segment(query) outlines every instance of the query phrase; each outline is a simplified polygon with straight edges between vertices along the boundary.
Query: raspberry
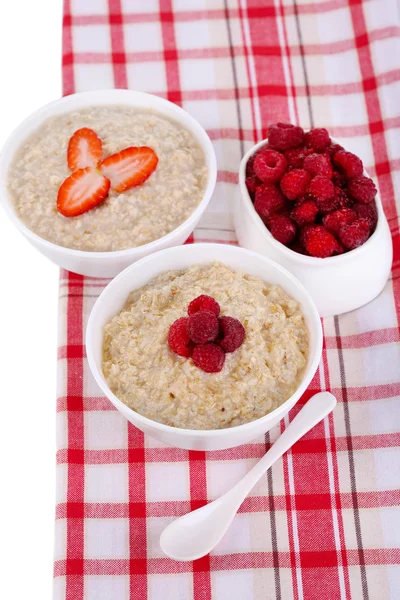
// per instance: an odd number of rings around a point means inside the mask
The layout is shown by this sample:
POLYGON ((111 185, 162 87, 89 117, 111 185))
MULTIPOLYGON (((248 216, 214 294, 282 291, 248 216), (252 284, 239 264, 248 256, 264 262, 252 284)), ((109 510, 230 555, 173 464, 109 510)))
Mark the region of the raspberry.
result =
POLYGON ((315 225, 305 225, 300 229, 299 236, 299 244, 303 247, 305 248, 310 232, 317 227, 319 226, 315 225))
POLYGON ((300 226, 309 223, 314 223, 316 219, 318 212, 318 208, 315 202, 311 200, 307 200, 302 203, 296 206, 292 211, 290 215, 292 219, 300 226))
POLYGON ((303 146, 299 146, 301 147, 292 148, 286 151, 285 154, 287 161, 289 167, 294 168, 302 168, 303 166, 304 160, 308 155, 312 153, 312 150, 303 146))
POLYGON ((190 357, 192 353, 193 345, 190 340, 187 330, 188 317, 183 317, 176 320, 170 327, 168 335, 168 343, 172 351, 180 356, 186 357, 190 357))
POLYGON ((343 148, 341 145, 337 144, 331 144, 331 145, 327 147, 325 151, 331 159, 334 155, 334 154, 341 150, 343 150, 343 148))
POLYGON ((337 199, 339 208, 348 208, 352 207, 353 203, 353 199, 347 194, 346 190, 343 189, 337 186, 335 186, 335 196, 337 199))
POLYGON ((348 179, 361 176, 363 172, 363 164, 360 158, 350 152, 340 150, 334 154, 333 158, 333 162, 344 172, 348 179))
POLYGON ((333 171, 332 180, 335 186, 344 187, 345 187, 347 183, 347 179, 343 173, 337 171, 333 171))
POLYGON ((376 206, 374 201, 368 204, 354 204, 353 209, 356 213, 359 218, 367 220, 370 226, 370 230, 372 231, 375 229, 378 219, 378 215, 376 206))
POLYGON ((329 157, 323 154, 319 154, 313 153, 306 157, 304 161, 304 169, 313 177, 320 175, 325 177, 331 179, 333 172, 329 157))
POLYGON ((335 189, 333 184, 328 178, 318 175, 312 179, 308 189, 309 194, 314 197, 318 201, 325 202, 329 200, 333 197, 335 193, 335 189))
POLYGON ((354 222, 357 218, 357 214, 352 210, 348 208, 342 208, 342 209, 332 212, 324 216, 323 220, 323 224, 328 231, 335 235, 338 235, 341 228, 354 222))
POLYGON ((364 244, 369 237, 370 233, 370 227, 369 223, 367 219, 358 219, 351 224, 344 227, 340 230, 339 234, 339 238, 344 247, 350 250, 354 249, 364 244))
POLYGON ((213 297, 203 294, 191 301, 188 307, 188 314, 192 315, 199 311, 210 311, 214 313, 218 318, 220 311, 220 306, 216 300, 213 297))
POLYGON ((245 181, 247 189, 252 200, 254 200, 256 189, 260 182, 254 175, 252 176, 247 177, 245 181))
POLYGON ((287 214, 276 214, 271 217, 269 224, 270 231, 273 237, 283 244, 288 245, 294 238, 296 234, 296 227, 294 223, 287 214))
POLYGON ((279 180, 285 172, 287 167, 287 161, 284 155, 277 151, 269 148, 268 148, 256 154, 254 162, 254 171, 256 176, 263 182, 275 182, 279 180))
POLYGON ((369 177, 361 176, 351 180, 348 185, 348 190, 351 196, 363 204, 367 204, 373 201, 377 193, 377 189, 373 181, 369 177))
POLYGON ((288 199, 293 200, 297 199, 304 194, 310 182, 311 178, 308 172, 303 169, 293 169, 292 171, 288 172, 283 176, 281 180, 280 185, 282 191, 288 199))
POLYGON ((219 344, 226 353, 232 353, 242 345, 245 335, 245 331, 243 326, 239 320, 229 316, 224 316, 219 319, 219 344))
POLYGON ((260 215, 264 222, 268 221, 269 217, 273 214, 285 208, 286 203, 283 195, 279 188, 271 183, 267 183, 262 186, 259 186, 256 191, 254 207, 257 213, 260 215))
POLYGON ((305 247, 311 256, 322 258, 326 258, 331 256, 338 251, 339 247, 338 243, 334 236, 322 226, 315 226, 307 233, 305 247))
POLYGON ((314 198, 320 213, 325 214, 330 212, 339 208, 339 200, 335 194, 335 189, 333 183, 327 178, 320 176, 316 176, 311 182, 309 189, 309 195, 314 198))
POLYGON ((251 155, 246 164, 246 177, 250 177, 254 175, 254 169, 253 164, 254 166, 255 155, 251 155))
POLYGON ((209 310, 201 310, 189 316, 187 324, 187 331, 191 340, 197 344, 204 344, 215 340, 218 334, 219 328, 218 323, 218 319, 215 313, 209 310))
POLYGON ((341 208, 338 197, 335 194, 333 197, 327 200, 321 200, 317 199, 316 202, 320 214, 325 215, 340 208, 341 208))
POLYGON ((311 130, 305 134, 305 141, 308 146, 313 148, 317 152, 322 152, 331 144, 331 140, 328 131, 324 128, 316 128, 311 130))
POLYGON ((270 126, 268 130, 268 135, 269 147, 282 151, 301 145, 304 139, 304 132, 302 128, 294 125, 282 123, 277 123, 270 126))
POLYGON ((223 368, 225 360, 225 353, 218 345, 211 343, 210 344, 195 346, 192 357, 195 366, 207 373, 215 373, 220 372, 223 368))

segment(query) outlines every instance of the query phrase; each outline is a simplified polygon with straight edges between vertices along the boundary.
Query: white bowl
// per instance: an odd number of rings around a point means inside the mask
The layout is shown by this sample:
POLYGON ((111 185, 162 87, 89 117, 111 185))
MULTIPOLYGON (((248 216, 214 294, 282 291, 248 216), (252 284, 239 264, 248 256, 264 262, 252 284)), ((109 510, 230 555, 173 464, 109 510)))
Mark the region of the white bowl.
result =
POLYGON ((215 153, 211 142, 206 132, 197 121, 177 105, 154 95, 128 90, 112 89, 73 94, 50 103, 35 112, 21 123, 10 136, 4 146, 0 155, 0 202, 11 221, 39 251, 61 267, 74 272, 90 276, 111 278, 135 261, 156 251, 184 243, 194 229, 210 201, 216 183, 217 169, 215 153), (208 181, 202 200, 186 221, 166 235, 150 243, 137 247, 123 250, 107 252, 89 252, 63 247, 48 241, 31 231, 18 217, 7 188, 8 169, 22 143, 47 119, 56 115, 93 106, 103 105, 125 105, 154 110, 176 121, 188 129, 195 137, 204 153, 208 170, 208 181))
POLYGON ((116 277, 105 289, 96 301, 89 318, 86 335, 86 349, 89 366, 98 385, 116 408, 134 425, 147 434, 168 445, 195 450, 212 450, 228 448, 246 443, 269 430, 285 416, 307 388, 318 366, 322 350, 322 328, 317 310, 309 294, 298 280, 279 265, 266 258, 244 249, 220 244, 196 244, 171 248, 149 256, 130 266, 116 277), (194 430, 177 428, 159 423, 142 416, 126 406, 111 392, 102 374, 102 351, 104 326, 121 310, 131 290, 139 288, 161 273, 169 270, 186 269, 195 264, 207 264, 218 261, 232 268, 263 279, 268 282, 281 285, 286 292, 298 300, 306 320, 310 335, 310 344, 308 361, 302 381, 296 392, 282 405, 262 418, 246 424, 231 428, 216 430, 194 430))
MULTIPOLYGON (((260 253, 276 261, 296 276, 304 285, 312 297, 322 318, 344 313, 360 307, 372 300, 382 291, 389 277, 393 252, 390 231, 382 206, 379 194, 375 197, 378 213, 378 223, 375 231, 366 243, 356 249, 341 255, 323 259, 302 255, 291 250, 273 238, 271 234, 255 210, 245 183, 245 171, 248 158, 266 143, 266 139, 251 148, 242 159, 239 172, 239 183, 240 193, 236 199, 234 215, 235 227, 239 243, 243 247, 260 253)), ((333 143, 339 143, 333 138, 333 143)))

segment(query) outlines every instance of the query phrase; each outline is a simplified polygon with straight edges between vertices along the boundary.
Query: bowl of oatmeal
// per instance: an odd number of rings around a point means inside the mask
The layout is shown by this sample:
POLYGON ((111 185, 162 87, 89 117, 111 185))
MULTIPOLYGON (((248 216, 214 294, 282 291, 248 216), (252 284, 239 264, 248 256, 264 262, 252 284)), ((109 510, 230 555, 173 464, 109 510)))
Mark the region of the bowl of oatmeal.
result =
POLYGON ((227 448, 248 442, 269 430, 292 408, 311 382, 321 357, 322 333, 319 315, 309 294, 297 279, 273 261, 242 248, 218 244, 196 244, 171 248, 147 257, 125 269, 105 289, 96 301, 88 322, 86 337, 87 358, 92 373, 101 390, 128 420, 147 434, 169 445, 190 449, 209 450, 227 448), (244 333, 236 346, 227 347, 214 333, 208 338, 196 338, 189 329, 192 340, 185 342, 190 350, 187 354, 175 346, 171 332, 177 323, 193 318, 193 306, 203 297, 210 303, 194 315, 207 315, 212 322, 214 306, 219 320, 240 323, 244 333), (213 372, 208 372, 205 365, 196 361, 196 351, 208 352, 217 346, 224 348, 223 361, 213 372))
POLYGON ((50 103, 23 121, 6 142, 0 157, 0 202, 14 224, 36 248, 60 266, 75 272, 91 276, 112 277, 133 262, 153 252, 183 243, 192 232, 210 200, 215 186, 217 169, 215 155, 211 141, 199 123, 177 105, 155 96, 128 90, 106 90, 77 93, 50 103), (78 207, 74 195, 77 189, 80 195, 78 207), (135 176, 129 180, 130 170, 133 165, 135 176), (135 167, 137 158, 144 159, 135 167), (93 151, 99 153, 95 161, 93 151), (89 173, 82 173, 86 166, 89 173), (71 180, 75 187, 71 190, 71 180))
MULTIPOLYGON (((235 230, 241 246, 264 255, 278 262, 296 276, 305 286, 310 293, 322 318, 345 313, 365 305, 381 293, 389 278, 393 253, 391 236, 380 195, 363 167, 361 159, 343 149, 338 140, 328 136, 329 145, 324 151, 329 153, 331 147, 352 160, 359 171, 356 180, 371 184, 375 192, 372 202, 360 196, 362 203, 351 195, 352 191, 346 180, 341 184, 340 179, 346 172, 335 160, 328 160, 328 169, 334 168, 329 174, 335 184, 335 195, 330 200, 336 201, 336 191, 343 195, 338 204, 332 207, 317 206, 315 215, 303 222, 297 217, 297 223, 292 223, 294 237, 278 242, 279 231, 274 238, 271 217, 276 220, 278 227, 288 218, 287 214, 282 217, 273 215, 261 217, 256 210, 255 195, 249 188, 248 167, 258 154, 266 149, 269 139, 265 139, 250 148, 241 161, 239 172, 239 192, 234 211, 235 230), (304 246, 302 236, 306 228, 314 228, 316 224, 329 242, 339 243, 337 250, 330 254, 311 255, 304 246), (343 233, 328 223, 339 214, 352 219, 343 233), (369 231, 362 240, 354 239, 354 229, 366 216, 369 223, 369 231), (351 233, 350 244, 346 245, 345 233, 351 233), (332 231, 338 239, 332 238, 332 231)), ((284 176, 266 184, 276 195, 278 212, 287 213, 292 217, 295 211, 315 203, 309 187, 304 197, 309 201, 302 203, 301 197, 288 202, 280 193, 286 188, 281 183, 284 176), (286 206, 278 205, 282 199, 286 206)), ((294 166, 295 172, 304 174, 305 165, 314 176, 313 170, 305 162, 311 158, 288 153, 308 151, 315 157, 315 150, 299 147, 283 150, 289 167, 294 166)), ((324 155, 323 148, 318 148, 319 158, 324 155)), ((324 179, 326 184, 326 177, 318 176, 314 179, 324 179)), ((318 205, 319 198, 314 194, 318 205)), ((272 200, 268 196, 267 203, 272 200)))

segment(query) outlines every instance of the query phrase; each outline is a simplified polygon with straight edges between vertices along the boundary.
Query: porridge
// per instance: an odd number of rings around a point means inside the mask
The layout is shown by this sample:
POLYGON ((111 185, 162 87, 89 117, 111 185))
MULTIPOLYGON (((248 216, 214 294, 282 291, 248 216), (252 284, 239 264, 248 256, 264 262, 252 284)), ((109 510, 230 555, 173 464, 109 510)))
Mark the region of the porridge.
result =
POLYGON ((208 173, 202 149, 190 131, 160 114, 127 106, 99 106, 57 116, 48 120, 22 145, 9 171, 8 186, 19 216, 26 226, 40 236, 59 245, 84 251, 115 251, 146 244, 169 233, 187 219, 201 201, 207 182, 208 173), (132 146, 150 147, 158 157, 157 168, 144 183, 121 193, 111 189, 105 201, 83 214, 67 218, 57 211, 57 194, 62 182, 72 174, 67 163, 67 148, 70 139, 79 128, 92 128, 102 140, 103 159, 132 146))
POLYGON ((216 429, 236 426, 261 417, 277 407, 290 397, 301 381, 307 358, 308 346, 308 330, 298 304, 279 287, 266 283, 259 279, 233 270, 219 263, 205 266, 195 266, 183 271, 169 271, 158 276, 142 288, 131 292, 123 309, 105 326, 103 352, 103 373, 112 392, 125 404, 142 415, 159 422, 173 426, 194 429, 216 429), (196 367, 192 359, 178 356, 168 347, 167 338, 171 325, 185 314, 191 301, 202 293, 212 295, 220 305, 222 319, 227 314, 240 321, 245 330, 244 341, 237 350, 226 354, 222 370, 217 373, 207 373, 196 367))

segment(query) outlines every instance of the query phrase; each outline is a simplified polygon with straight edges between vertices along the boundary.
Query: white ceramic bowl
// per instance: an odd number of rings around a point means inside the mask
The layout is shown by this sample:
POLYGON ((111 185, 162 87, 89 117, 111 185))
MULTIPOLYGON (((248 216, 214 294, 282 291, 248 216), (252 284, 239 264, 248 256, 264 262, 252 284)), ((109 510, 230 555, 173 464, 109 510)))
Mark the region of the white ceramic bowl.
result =
POLYGON ((89 318, 86 335, 86 349, 89 366, 98 385, 116 408, 133 424, 147 434, 168 445, 187 449, 202 450, 224 449, 246 443, 269 430, 285 416, 307 388, 318 366, 322 350, 322 328, 317 310, 309 294, 298 280, 279 265, 268 259, 247 250, 231 246, 218 244, 195 244, 171 248, 149 256, 130 266, 116 277, 105 289, 96 302, 89 318), (310 337, 309 358, 302 382, 296 392, 282 405, 262 418, 246 424, 231 428, 216 430, 191 430, 172 427, 151 420, 135 412, 120 401, 110 390, 102 374, 102 350, 104 326, 123 306, 130 291, 139 288, 161 273, 168 270, 185 269, 196 264, 207 264, 216 261, 220 261, 233 269, 242 271, 272 283, 281 285, 284 290, 299 301, 308 326, 310 337))
POLYGON ((58 265, 73 272, 96 277, 113 277, 133 262, 156 251, 184 243, 192 232, 209 203, 216 183, 217 169, 215 153, 211 142, 206 132, 196 120, 175 104, 154 95, 128 90, 113 89, 113 90, 92 91, 74 94, 52 102, 43 107, 24 120, 14 131, 5 144, 0 155, 0 202, 11 221, 38 250, 58 265), (188 129, 196 138, 204 153, 208 170, 208 182, 201 202, 187 220, 168 234, 150 243, 134 248, 108 252, 89 252, 66 248, 45 240, 26 227, 17 215, 7 189, 7 172, 16 152, 24 141, 47 119, 56 115, 93 106, 123 105, 154 110, 176 121, 188 129))
MULTIPOLYGON (((255 210, 245 184, 245 171, 248 158, 267 142, 265 139, 251 148, 242 159, 239 172, 239 183, 240 193, 236 199, 234 215, 236 233, 241 246, 269 257, 285 267, 301 281, 311 295, 322 317, 327 317, 344 313, 360 307, 372 300, 381 292, 389 277, 392 261, 392 242, 389 227, 382 206, 379 194, 375 197, 378 211, 378 223, 375 231, 366 243, 360 247, 343 255, 322 259, 302 255, 291 250, 273 238, 271 234, 255 210)), ((332 142, 338 142, 332 138, 332 142)))

